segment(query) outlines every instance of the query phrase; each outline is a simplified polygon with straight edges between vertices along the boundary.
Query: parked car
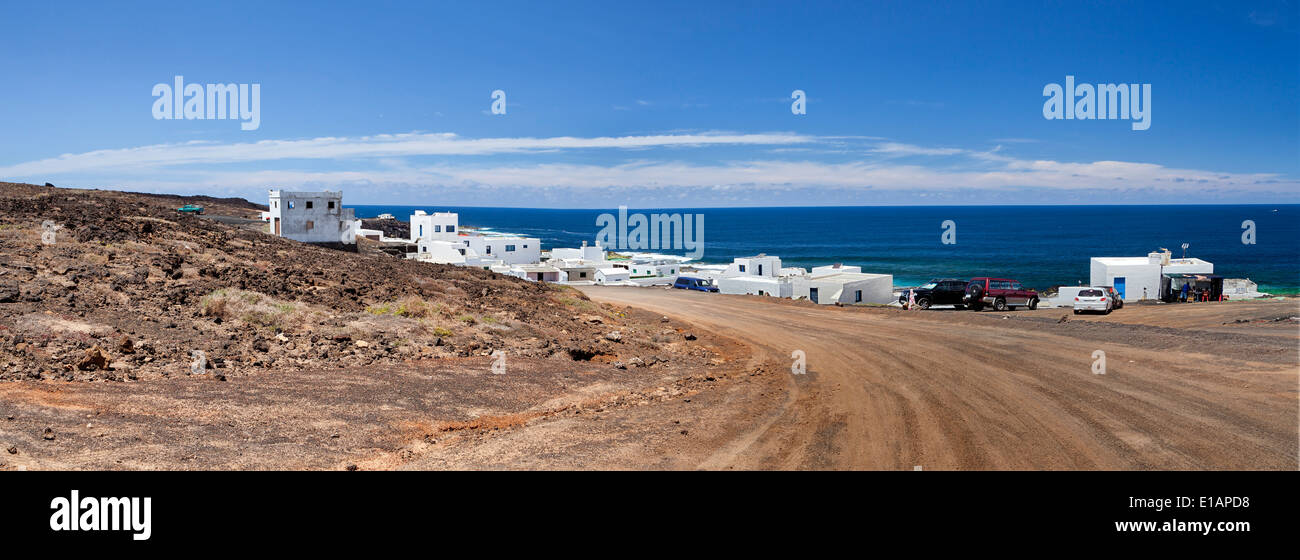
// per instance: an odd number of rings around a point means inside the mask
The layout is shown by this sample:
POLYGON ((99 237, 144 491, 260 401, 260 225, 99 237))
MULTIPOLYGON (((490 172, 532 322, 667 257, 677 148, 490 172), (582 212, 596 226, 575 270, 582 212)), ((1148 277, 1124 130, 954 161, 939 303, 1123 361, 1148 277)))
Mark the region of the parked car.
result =
POLYGON ((899 299, 900 304, 907 304, 910 295, 918 307, 922 309, 928 308, 932 305, 954 305, 959 308, 964 306, 963 300, 968 282, 960 279, 934 279, 922 285, 902 292, 899 299))
POLYGON ((187 204, 177 209, 178 212, 184 214, 203 214, 204 210, 203 206, 199 206, 191 204, 187 204))
POLYGON ((673 288, 710 292, 719 292, 718 288, 711 279, 706 279, 691 277, 679 276, 673 284, 673 288))
POLYGON ((975 311, 981 310, 985 305, 989 305, 998 311, 1024 306, 1035 310, 1040 300, 1036 291, 1024 288, 1018 280, 984 277, 978 277, 973 279, 966 285, 963 303, 975 311))
POLYGON ((1096 311, 1108 314, 1112 311, 1115 299, 1111 297, 1105 287, 1091 287, 1091 288, 1080 290, 1074 299, 1073 308, 1075 315, 1079 314, 1085 311, 1096 311))
POLYGON ((1124 306, 1124 302, 1116 289, 1112 286, 1104 286, 1105 289, 1109 295, 1109 297, 1113 303, 1112 308, 1114 310, 1120 309, 1124 306))

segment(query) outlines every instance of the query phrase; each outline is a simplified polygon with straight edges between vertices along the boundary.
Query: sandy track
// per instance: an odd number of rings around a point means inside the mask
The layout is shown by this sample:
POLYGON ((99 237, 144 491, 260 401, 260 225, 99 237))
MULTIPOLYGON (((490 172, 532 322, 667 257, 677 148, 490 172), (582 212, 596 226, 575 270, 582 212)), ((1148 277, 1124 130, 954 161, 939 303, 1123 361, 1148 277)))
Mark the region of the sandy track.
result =
POLYGON ((595 300, 663 313, 738 340, 788 378, 783 385, 789 396, 770 418, 733 437, 696 466, 722 468, 991 469, 1297 469, 1297 333, 1293 322, 1281 337, 1275 324, 1257 332, 1241 326, 1230 336, 1186 328, 1219 325, 1244 311, 1261 316, 1296 315, 1295 301, 1265 303, 1263 308, 1239 307, 1247 304, 1168 308, 1180 329, 1158 326, 1161 308, 1143 309, 1131 314, 1143 324, 1122 324, 1122 310, 1104 324, 1088 319, 1057 323, 1061 310, 1003 314, 948 311, 904 312, 894 310, 816 307, 758 298, 662 290, 591 287, 583 290, 595 300), (788 373, 794 349, 806 352, 808 373, 799 377, 788 373), (1093 351, 1104 350, 1108 367, 1104 376, 1092 373, 1093 351))

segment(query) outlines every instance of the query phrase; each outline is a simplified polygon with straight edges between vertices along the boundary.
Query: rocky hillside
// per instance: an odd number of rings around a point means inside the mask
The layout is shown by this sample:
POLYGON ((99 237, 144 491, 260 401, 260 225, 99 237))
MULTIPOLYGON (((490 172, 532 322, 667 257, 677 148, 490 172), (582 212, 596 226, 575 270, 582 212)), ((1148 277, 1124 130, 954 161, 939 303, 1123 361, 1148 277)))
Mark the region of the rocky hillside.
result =
POLYGON ((595 305, 576 290, 505 277, 483 270, 413 262, 382 255, 336 251, 269 236, 255 224, 241 227, 211 219, 216 215, 255 217, 259 206, 237 199, 198 199, 209 209, 206 216, 179 215, 174 208, 196 198, 79 190, 0 183, 0 379, 131 380, 202 373, 221 379, 258 369, 324 367, 392 363, 418 358, 488 355, 497 350, 524 357, 605 362, 612 368, 674 360, 688 354, 684 335, 654 320, 633 317, 595 305), (42 237, 45 222, 55 225, 52 243, 42 237))

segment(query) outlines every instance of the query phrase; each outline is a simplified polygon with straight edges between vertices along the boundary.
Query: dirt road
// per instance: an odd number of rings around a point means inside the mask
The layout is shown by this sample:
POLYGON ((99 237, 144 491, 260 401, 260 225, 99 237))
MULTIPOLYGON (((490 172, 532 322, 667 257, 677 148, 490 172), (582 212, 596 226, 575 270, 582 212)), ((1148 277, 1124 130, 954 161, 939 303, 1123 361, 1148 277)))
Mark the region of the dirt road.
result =
POLYGON ((1266 319, 1297 316, 1296 301, 1153 308, 1135 306, 1104 318, 1082 317, 1058 321, 1070 312, 1052 309, 1008 314, 824 307, 745 296, 728 296, 665 290, 592 287, 583 290, 596 301, 639 307, 694 324, 750 346, 756 357, 787 373, 784 406, 719 448, 697 466, 705 468, 1002 469, 1297 469, 1297 323, 1266 319), (788 374, 795 350, 806 354, 806 375, 788 374), (1158 326, 1160 312, 1173 313, 1179 328, 1158 326), (1105 352, 1105 374, 1094 373, 1096 351, 1105 352), (1222 326, 1239 315, 1255 321, 1230 326, 1222 326), (1117 321, 1127 313, 1140 325, 1117 321))

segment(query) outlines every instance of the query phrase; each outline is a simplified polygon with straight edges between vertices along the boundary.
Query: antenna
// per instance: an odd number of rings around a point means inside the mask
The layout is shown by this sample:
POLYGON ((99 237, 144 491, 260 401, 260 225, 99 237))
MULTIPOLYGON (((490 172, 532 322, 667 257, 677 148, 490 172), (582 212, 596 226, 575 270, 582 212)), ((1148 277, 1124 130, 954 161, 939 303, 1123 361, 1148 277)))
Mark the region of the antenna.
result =
POLYGON ((1182 257, 1185 259, 1186 257, 1186 252, 1189 246, 1189 243, 1183 243, 1182 242, 1181 247, 1183 251, 1182 257))

